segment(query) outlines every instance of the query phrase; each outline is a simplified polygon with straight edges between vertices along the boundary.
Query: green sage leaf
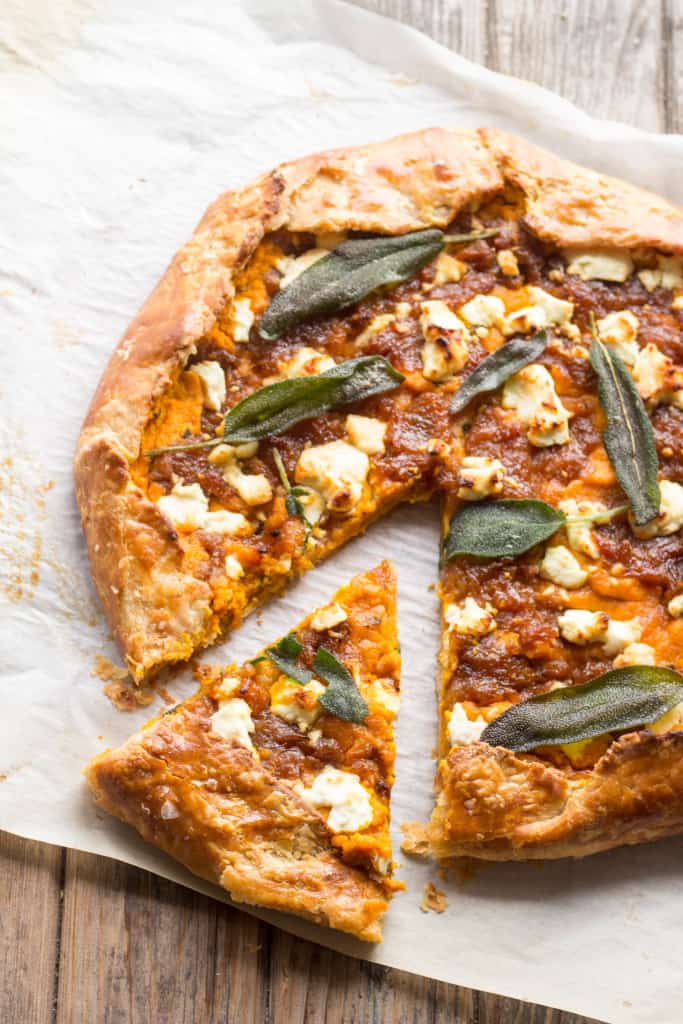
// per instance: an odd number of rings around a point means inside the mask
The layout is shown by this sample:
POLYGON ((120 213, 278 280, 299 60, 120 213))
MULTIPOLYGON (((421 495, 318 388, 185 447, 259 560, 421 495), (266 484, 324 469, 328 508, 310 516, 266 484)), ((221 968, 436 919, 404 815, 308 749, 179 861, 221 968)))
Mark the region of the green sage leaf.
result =
POLYGON ((313 673, 298 663, 298 657, 303 648, 299 642, 293 634, 289 634, 280 640, 274 647, 267 649, 266 655, 281 672, 303 685, 307 684, 311 680, 313 673))
POLYGON ((341 406, 394 389, 405 378, 383 356, 372 355, 360 357, 345 361, 318 375, 287 379, 262 387, 235 405, 225 417, 223 438, 226 443, 235 444, 258 440, 266 436, 280 434, 296 423, 341 406))
POLYGON ((314 673, 328 684, 325 693, 319 697, 319 703, 325 710, 339 718, 358 724, 362 724, 369 712, 368 705, 360 693, 353 677, 347 668, 334 657, 325 647, 321 646, 317 650, 313 664, 314 673))
POLYGON ((443 555, 445 562, 459 555, 468 555, 480 558, 514 557, 527 551, 556 532, 566 521, 565 514, 542 501, 527 499, 504 499, 497 501, 487 501, 464 505, 453 514, 443 546, 443 555))
POLYGON ((587 739, 607 733, 618 732, 651 724, 683 700, 683 675, 670 669, 647 666, 630 666, 609 671, 586 684, 547 692, 514 705, 488 725, 481 736, 482 742, 520 752, 527 751, 540 746, 565 744, 587 739))
POLYGON ((545 331, 541 331, 532 338, 518 336, 511 339, 482 361, 470 375, 464 380, 459 389, 454 395, 450 405, 450 412, 454 414, 463 410, 475 396, 495 390, 504 383, 508 378, 541 355, 547 344, 548 339, 545 331))
POLYGON ((618 355, 602 342, 594 329, 594 338, 590 351, 590 361, 597 375, 599 400, 607 418, 607 427, 601 436, 610 461, 620 484, 629 499, 636 525, 645 525, 659 514, 660 492, 657 476, 658 460, 653 429, 642 400, 628 370, 618 355))
POLYGON ((265 311, 259 323, 259 333, 265 340, 274 340, 290 329, 315 317, 338 312, 356 303, 381 286, 395 284, 408 278, 442 250, 445 243, 444 235, 439 229, 427 229, 401 235, 347 240, 306 269, 288 286, 277 293, 265 311))

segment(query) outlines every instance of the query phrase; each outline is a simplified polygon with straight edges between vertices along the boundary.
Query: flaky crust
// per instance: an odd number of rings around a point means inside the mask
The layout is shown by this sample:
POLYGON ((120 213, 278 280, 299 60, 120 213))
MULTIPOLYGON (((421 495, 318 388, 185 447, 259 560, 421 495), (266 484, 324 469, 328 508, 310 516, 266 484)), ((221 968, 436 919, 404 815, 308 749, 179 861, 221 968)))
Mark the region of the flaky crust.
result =
POLYGON ((571 776, 540 760, 479 742, 453 749, 440 767, 440 791, 431 823, 422 835, 413 829, 404 848, 423 854, 427 848, 437 857, 470 856, 494 860, 521 860, 541 858, 581 857, 622 845, 649 841, 683 831, 683 732, 655 735, 645 730, 621 736, 591 770, 571 776))
MULTIPOLYGON (((381 941, 381 921, 396 884, 344 861, 348 847, 327 829, 324 817, 301 798, 296 787, 301 781, 295 774, 283 780, 269 767, 268 748, 259 755, 213 732, 211 718, 219 702, 209 669, 208 680, 197 695, 155 719, 120 747, 97 756, 87 767, 84 774, 99 806, 133 827, 148 841, 175 858, 197 875, 223 887, 234 900, 295 914, 372 942, 381 941)), ((356 577, 333 597, 347 613, 355 667, 366 682, 393 681, 397 689, 400 670, 395 608, 396 577, 391 564, 384 562, 374 569, 356 577)), ((393 778, 393 736, 383 755, 391 765, 386 791, 393 778)), ((309 628, 311 614, 298 627, 299 633, 309 628)), ((376 726, 373 735, 379 749, 382 742, 376 726)), ((223 674, 216 669, 218 694, 223 674)))
POLYGON ((181 249, 119 343, 104 372, 80 433, 75 464, 76 489, 93 575, 115 635, 135 680, 140 680, 164 664, 189 657, 193 650, 215 638, 209 585, 183 572, 180 546, 163 515, 132 481, 130 466, 139 454, 142 432, 153 409, 233 293, 233 276, 249 259, 264 234, 280 227, 304 231, 362 230, 394 234, 425 227, 447 225, 461 209, 496 192, 509 180, 526 194, 528 226, 541 237, 561 246, 658 246, 669 252, 683 252, 682 212, 647 192, 567 163, 521 140, 495 130, 457 131, 436 128, 399 137, 380 144, 322 153, 283 165, 243 189, 223 194, 210 206, 189 242, 181 249))

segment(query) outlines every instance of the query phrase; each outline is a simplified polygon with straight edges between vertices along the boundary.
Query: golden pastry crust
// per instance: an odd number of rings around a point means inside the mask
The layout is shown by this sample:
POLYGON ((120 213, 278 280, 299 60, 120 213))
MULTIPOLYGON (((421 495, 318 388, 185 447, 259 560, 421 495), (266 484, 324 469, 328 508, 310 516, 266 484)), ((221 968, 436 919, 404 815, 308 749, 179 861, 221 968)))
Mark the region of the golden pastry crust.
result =
POLYGON ((143 837, 181 862, 192 872, 223 887, 237 901, 289 912, 370 941, 381 940, 381 920, 396 884, 390 878, 389 794, 393 778, 394 749, 391 713, 375 700, 378 686, 397 701, 400 669, 395 614, 395 576, 388 562, 353 580, 332 599, 345 613, 344 628, 320 631, 313 612, 295 630, 304 647, 322 641, 343 655, 344 664, 356 671, 371 711, 363 725, 353 725, 323 711, 315 722, 321 736, 314 740, 270 710, 269 688, 280 675, 269 660, 208 673, 198 694, 154 720, 120 747, 96 757, 85 770, 86 778, 100 807, 136 828, 143 837), (362 782, 372 801, 373 821, 354 833, 329 829, 324 815, 305 801, 298 790, 328 764, 352 773, 362 782), (224 701, 225 684, 237 677, 242 684, 232 692, 248 703, 253 715, 255 756, 249 749, 212 731, 212 716, 224 701))
MULTIPOLYGON (((137 681, 169 662, 185 659, 234 621, 234 613, 220 623, 212 613, 210 585, 185 570, 179 541, 161 512, 133 480, 130 468, 139 455, 144 428, 153 410, 233 294, 235 274, 246 265, 266 233, 281 229, 310 232, 360 230, 392 234, 433 226, 445 227, 459 212, 495 194, 509 181, 522 191, 526 205, 525 219, 531 230, 559 245, 657 245, 669 252, 681 251, 681 211, 645 192, 566 163, 520 140, 494 130, 471 132, 430 129, 376 145, 326 152, 284 165, 243 189, 222 195, 210 208, 124 335, 105 370, 83 426, 76 455, 76 489, 94 577, 113 631, 137 681), (625 208, 629 225, 619 223, 625 208)), ((253 597, 250 608, 284 585, 284 577, 253 597)))
POLYGON ((412 834, 405 848, 422 853, 418 844, 425 839, 435 857, 469 856, 494 860, 523 860, 585 856, 621 845, 642 843, 678 833, 683 829, 683 732, 674 732, 659 736, 643 731, 625 735, 613 743, 591 771, 571 778, 550 764, 482 743, 454 748, 440 767, 440 791, 435 811, 426 832, 412 834))

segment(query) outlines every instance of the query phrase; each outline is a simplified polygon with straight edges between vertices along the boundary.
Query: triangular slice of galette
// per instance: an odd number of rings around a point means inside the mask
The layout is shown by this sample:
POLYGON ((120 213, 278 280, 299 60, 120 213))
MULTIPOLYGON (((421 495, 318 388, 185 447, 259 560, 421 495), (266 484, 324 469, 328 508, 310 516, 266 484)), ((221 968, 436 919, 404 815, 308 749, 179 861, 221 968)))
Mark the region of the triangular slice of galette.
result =
POLYGON ((388 805, 394 774, 394 722, 399 702, 400 658, 396 627, 394 570, 387 561, 339 589, 332 602, 307 616, 291 633, 244 665, 202 670, 201 688, 194 696, 161 714, 120 747, 94 758, 84 774, 100 807, 136 828, 143 838, 177 859, 194 873, 223 887, 237 901, 289 912, 369 941, 381 939, 381 921, 397 883, 393 879, 388 805))

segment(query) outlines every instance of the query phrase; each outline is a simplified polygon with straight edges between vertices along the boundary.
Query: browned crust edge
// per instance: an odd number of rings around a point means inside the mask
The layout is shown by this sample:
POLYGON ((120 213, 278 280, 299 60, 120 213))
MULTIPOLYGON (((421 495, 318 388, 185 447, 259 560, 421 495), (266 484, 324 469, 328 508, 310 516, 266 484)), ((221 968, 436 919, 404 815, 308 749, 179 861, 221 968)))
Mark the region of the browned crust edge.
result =
POLYGON ((425 845, 436 858, 467 856, 495 860, 579 858, 617 846, 647 842, 683 831, 683 731, 657 735, 644 730, 623 736, 614 742, 591 771, 571 778, 550 764, 479 742, 453 749, 439 767, 440 790, 431 822, 423 833, 411 829, 404 850, 425 853, 425 845))
MULTIPOLYGON (((202 690, 172 712, 156 717, 119 747, 93 758, 83 773, 99 807, 135 828, 144 839, 178 860, 193 873, 224 888, 235 901, 295 914, 370 942, 381 942, 383 916, 388 907, 391 884, 386 887, 361 869, 344 863, 334 848, 322 816, 309 806, 288 781, 279 779, 244 747, 212 738, 208 722, 211 708, 202 690), (218 785, 195 785, 191 777, 196 764, 218 785)), ((364 596, 368 590, 381 595, 392 624, 388 643, 397 648, 395 609, 396 575, 391 563, 385 562, 353 580, 364 596)), ((342 599, 343 586, 333 600, 342 599)))
POLYGON ((445 226, 468 203, 495 192, 509 179, 527 194, 527 224, 540 236, 559 245, 658 246, 669 252, 683 252, 682 212, 650 193, 566 162, 519 139, 496 130, 458 131, 435 128, 395 138, 379 144, 325 152, 283 165, 243 189, 223 194, 209 207, 189 242, 182 248, 121 339, 105 369, 83 424, 75 459, 76 492, 95 582, 116 638, 136 681, 168 662, 187 658, 197 646, 215 639, 208 629, 211 617, 209 586, 181 572, 181 551, 160 511, 131 480, 130 463, 138 456, 143 429, 155 404, 231 295, 234 273, 247 262, 265 233, 280 227, 311 231, 365 230, 394 234, 430 226, 445 226), (627 209, 629 225, 620 222, 627 209))

